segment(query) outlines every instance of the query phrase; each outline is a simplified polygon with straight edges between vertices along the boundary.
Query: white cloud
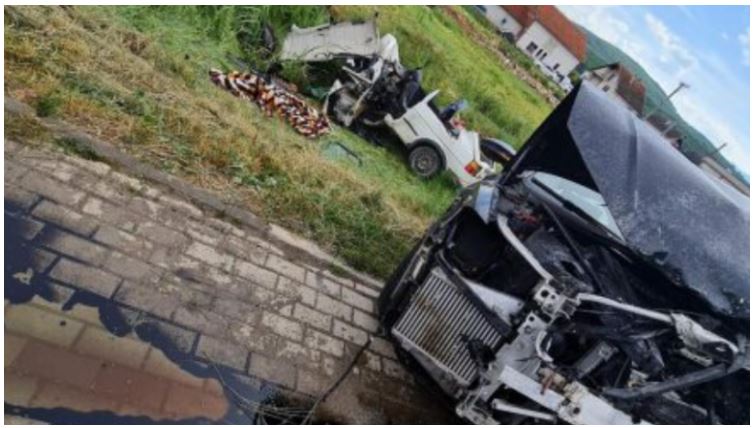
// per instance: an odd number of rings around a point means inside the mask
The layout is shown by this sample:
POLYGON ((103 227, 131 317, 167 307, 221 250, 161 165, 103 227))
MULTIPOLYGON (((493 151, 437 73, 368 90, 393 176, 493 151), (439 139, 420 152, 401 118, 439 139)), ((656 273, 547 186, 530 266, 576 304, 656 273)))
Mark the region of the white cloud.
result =
POLYGON ((660 44, 662 49, 660 56, 661 61, 668 63, 678 63, 687 68, 692 68, 696 65, 697 59, 684 45, 678 36, 673 33, 662 21, 650 13, 645 13, 644 18, 647 26, 650 32, 660 44))
POLYGON ((728 33, 726 32, 722 32, 721 35, 722 39, 727 41, 730 40, 730 37, 728 33))
POLYGON ((750 27, 747 27, 746 32, 738 35, 738 40, 741 45, 742 50, 743 64, 748 67, 750 63, 750 27))

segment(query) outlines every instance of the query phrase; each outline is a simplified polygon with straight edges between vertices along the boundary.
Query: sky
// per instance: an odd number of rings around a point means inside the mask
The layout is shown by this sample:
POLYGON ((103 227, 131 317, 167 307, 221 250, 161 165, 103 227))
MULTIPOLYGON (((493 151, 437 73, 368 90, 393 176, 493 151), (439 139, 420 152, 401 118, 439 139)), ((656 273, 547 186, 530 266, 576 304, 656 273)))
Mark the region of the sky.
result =
POLYGON ((672 101, 679 112, 689 123, 707 136, 715 146, 728 143, 721 153, 748 175, 749 171, 749 116, 750 112, 749 51, 750 30, 748 6, 558 6, 568 17, 629 54, 669 93, 682 81, 691 86, 673 97, 672 101))

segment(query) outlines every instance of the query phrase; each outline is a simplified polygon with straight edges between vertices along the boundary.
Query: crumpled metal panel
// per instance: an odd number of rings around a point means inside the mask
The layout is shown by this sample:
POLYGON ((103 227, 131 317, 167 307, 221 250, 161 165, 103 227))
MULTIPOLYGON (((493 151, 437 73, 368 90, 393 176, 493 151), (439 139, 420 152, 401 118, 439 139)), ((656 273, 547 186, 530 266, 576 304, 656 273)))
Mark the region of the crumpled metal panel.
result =
POLYGON ((291 31, 284 40, 280 58, 284 60, 297 60, 309 62, 326 61, 339 56, 370 56, 379 53, 381 48, 379 34, 375 20, 361 23, 346 22, 335 24, 328 24, 316 27, 304 28, 299 28, 294 25, 291 31))

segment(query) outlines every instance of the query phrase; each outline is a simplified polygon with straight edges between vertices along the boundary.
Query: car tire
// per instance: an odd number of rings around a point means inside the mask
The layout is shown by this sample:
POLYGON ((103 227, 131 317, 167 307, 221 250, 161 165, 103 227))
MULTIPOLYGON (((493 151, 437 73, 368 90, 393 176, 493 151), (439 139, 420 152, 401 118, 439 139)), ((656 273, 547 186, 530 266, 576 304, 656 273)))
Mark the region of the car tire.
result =
POLYGON ((431 146, 426 144, 422 144, 412 148, 409 154, 409 164, 412 170, 418 175, 423 178, 431 178, 441 171, 443 164, 442 157, 438 150, 431 146))

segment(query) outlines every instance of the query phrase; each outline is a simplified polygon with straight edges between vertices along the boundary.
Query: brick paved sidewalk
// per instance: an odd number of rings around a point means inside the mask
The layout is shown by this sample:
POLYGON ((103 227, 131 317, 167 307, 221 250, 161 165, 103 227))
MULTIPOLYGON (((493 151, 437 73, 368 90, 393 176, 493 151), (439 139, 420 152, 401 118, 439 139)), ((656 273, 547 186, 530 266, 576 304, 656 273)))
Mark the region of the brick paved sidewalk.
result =
MULTIPOLYGON (((397 362, 390 343, 376 336, 375 300, 380 290, 372 283, 341 277, 297 259, 291 252, 259 237, 254 230, 218 218, 167 190, 115 170, 108 165, 5 140, 5 210, 23 225, 23 237, 29 245, 30 274, 45 277, 53 287, 71 290, 87 290, 132 312, 147 317, 172 333, 185 352, 196 358, 275 385, 281 391, 312 397, 322 394, 347 368, 360 346, 372 335, 372 342, 340 388, 319 408, 323 419, 349 423, 438 422, 449 421, 447 414, 436 409, 397 362)), ((6 305, 6 397, 10 386, 7 380, 8 354, 32 325, 14 324, 14 334, 9 334, 9 322, 24 305, 6 305)), ((71 341, 74 350, 85 339, 81 329, 71 341)))

